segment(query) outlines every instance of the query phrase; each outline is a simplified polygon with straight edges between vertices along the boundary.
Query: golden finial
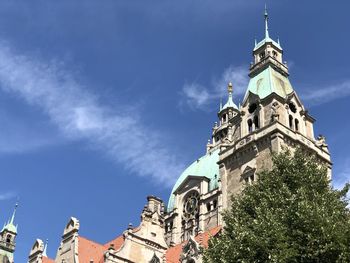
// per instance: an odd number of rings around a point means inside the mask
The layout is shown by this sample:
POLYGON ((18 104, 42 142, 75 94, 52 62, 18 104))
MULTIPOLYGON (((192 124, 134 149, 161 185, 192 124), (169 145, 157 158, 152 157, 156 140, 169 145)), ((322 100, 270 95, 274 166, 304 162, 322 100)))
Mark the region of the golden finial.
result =
POLYGON ((228 92, 231 93, 233 92, 233 86, 231 82, 229 82, 228 85, 228 92))

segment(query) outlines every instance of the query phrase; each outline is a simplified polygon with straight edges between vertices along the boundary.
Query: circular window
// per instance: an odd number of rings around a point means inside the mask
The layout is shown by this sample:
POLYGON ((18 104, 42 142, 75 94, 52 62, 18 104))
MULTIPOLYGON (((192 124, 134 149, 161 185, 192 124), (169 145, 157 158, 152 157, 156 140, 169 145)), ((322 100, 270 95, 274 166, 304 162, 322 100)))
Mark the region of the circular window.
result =
POLYGON ((199 211, 199 193, 197 192, 192 192, 186 197, 183 208, 184 216, 188 218, 191 217, 195 216, 199 211))

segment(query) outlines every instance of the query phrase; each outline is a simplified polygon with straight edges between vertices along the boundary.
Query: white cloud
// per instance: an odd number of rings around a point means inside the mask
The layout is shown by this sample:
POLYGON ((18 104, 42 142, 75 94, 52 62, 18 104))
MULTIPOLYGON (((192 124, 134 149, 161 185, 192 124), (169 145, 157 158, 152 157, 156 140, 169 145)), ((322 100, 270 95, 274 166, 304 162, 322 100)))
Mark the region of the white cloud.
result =
POLYGON ((0 192, 0 201, 3 201, 11 199, 15 197, 16 195, 16 193, 14 192, 0 192))
POLYGON ((3 90, 18 95, 31 105, 39 107, 59 129, 65 136, 71 139, 84 139, 97 149, 109 156, 112 160, 122 164, 133 173, 142 176, 148 176, 160 183, 171 185, 177 177, 183 166, 171 152, 166 144, 166 140, 158 133, 141 122, 136 111, 126 110, 121 107, 117 109, 112 109, 100 104, 97 98, 75 79, 73 75, 63 70, 62 64, 55 62, 46 63, 36 58, 20 55, 14 51, 6 44, 0 42, 0 85, 3 90))
POLYGON ((341 98, 343 98, 350 95, 350 81, 348 80, 341 83, 327 86, 323 86, 319 87, 316 89, 307 89, 308 91, 304 93, 302 93, 301 98, 305 101, 312 105, 319 105, 341 98))
POLYGON ((185 104, 184 103, 193 109, 197 109, 206 110, 213 102, 219 103, 219 99, 223 99, 224 103, 227 96, 227 84, 232 81, 234 88, 233 95, 236 99, 244 93, 247 87, 249 79, 248 78, 248 70, 244 67, 240 66, 238 67, 230 66, 224 70, 220 77, 214 79, 210 86, 204 86, 196 82, 191 83, 187 83, 183 86, 182 91, 182 99, 181 104, 185 104))

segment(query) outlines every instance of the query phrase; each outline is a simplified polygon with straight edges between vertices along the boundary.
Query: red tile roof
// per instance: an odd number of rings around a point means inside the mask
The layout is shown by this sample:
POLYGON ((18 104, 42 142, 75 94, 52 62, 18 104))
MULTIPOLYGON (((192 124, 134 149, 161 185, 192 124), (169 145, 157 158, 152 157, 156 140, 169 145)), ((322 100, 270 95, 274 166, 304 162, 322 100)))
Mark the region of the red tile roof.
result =
POLYGON ((110 241, 105 244, 104 245, 105 249, 108 250, 111 245, 112 243, 113 245, 115 250, 119 250, 119 248, 123 245, 124 241, 124 237, 125 236, 121 235, 110 241))
MULTIPOLYGON (((183 245, 188 241, 186 241, 168 249, 166 253, 166 262, 169 263, 179 263, 180 261, 180 257, 182 250, 183 245)), ((218 227, 213 228, 208 231, 203 233, 196 236, 195 239, 198 243, 204 247, 208 247, 208 242, 210 238, 217 235, 221 229, 221 226, 216 226, 218 227)))
POLYGON ((79 236, 78 239, 79 239, 78 252, 79 262, 91 262, 91 260, 96 263, 103 262, 103 256, 106 249, 103 245, 87 239, 83 237, 79 236))
POLYGON ((54 260, 44 256, 42 259, 42 263, 55 263, 55 261, 54 260))

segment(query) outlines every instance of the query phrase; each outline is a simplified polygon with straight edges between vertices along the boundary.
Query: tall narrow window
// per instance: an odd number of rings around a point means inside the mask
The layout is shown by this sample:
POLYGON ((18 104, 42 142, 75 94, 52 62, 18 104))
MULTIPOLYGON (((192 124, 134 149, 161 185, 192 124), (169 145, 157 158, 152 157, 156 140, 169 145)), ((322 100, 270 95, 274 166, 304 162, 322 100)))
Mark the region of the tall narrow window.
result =
POLYGON ((254 116, 254 121, 255 129, 259 129, 260 128, 259 124, 259 120, 258 116, 254 116))
POLYGON ((299 123, 298 119, 295 119, 295 130, 298 131, 299 131, 299 123))
POLYGON ((293 128, 293 118, 290 114, 289 116, 289 126, 292 130, 293 128))
POLYGON ((253 130, 253 123, 251 119, 250 118, 247 122, 248 126, 248 131, 250 134, 253 130))

